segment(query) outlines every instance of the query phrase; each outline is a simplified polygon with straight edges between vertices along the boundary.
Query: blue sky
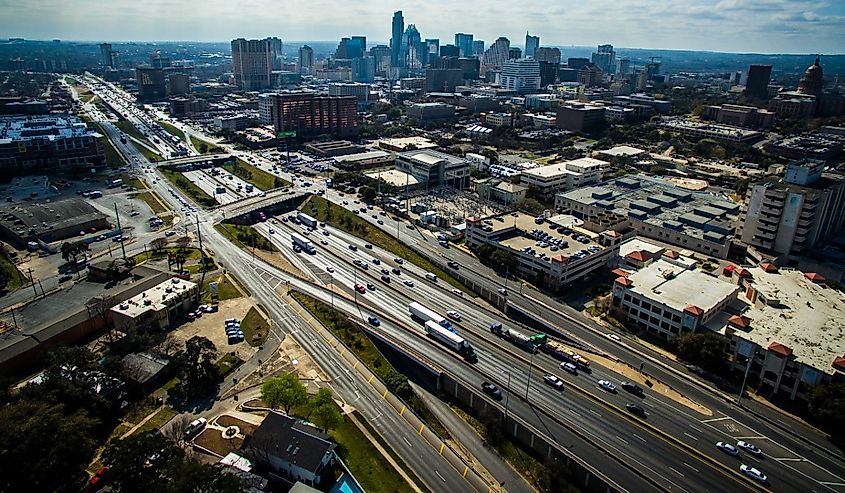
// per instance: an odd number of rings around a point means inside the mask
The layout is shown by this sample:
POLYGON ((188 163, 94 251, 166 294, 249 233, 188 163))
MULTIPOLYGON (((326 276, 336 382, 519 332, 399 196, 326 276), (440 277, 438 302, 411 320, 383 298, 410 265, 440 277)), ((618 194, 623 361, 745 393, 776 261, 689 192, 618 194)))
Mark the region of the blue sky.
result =
POLYGON ((526 31, 540 35, 542 45, 595 45, 601 43, 630 47, 773 53, 845 53, 845 0, 524 0, 516 1, 466 0, 413 0, 399 3, 376 0, 178 0, 74 0, 0 0, 0 32, 3 36, 36 39, 97 40, 180 40, 225 41, 237 37, 262 37, 270 35, 299 40, 334 40, 347 35, 365 35, 373 41, 388 41, 392 11, 402 9, 407 23, 415 23, 424 38, 453 39, 454 32, 470 32, 489 42, 502 35, 521 46, 526 31))

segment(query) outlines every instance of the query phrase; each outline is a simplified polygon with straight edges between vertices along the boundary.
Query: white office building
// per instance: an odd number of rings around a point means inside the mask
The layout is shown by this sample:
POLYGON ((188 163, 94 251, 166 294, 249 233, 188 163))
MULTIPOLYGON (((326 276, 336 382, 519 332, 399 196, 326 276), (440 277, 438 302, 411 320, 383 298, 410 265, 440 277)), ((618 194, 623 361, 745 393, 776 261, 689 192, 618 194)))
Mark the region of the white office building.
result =
POLYGON ((575 160, 533 168, 522 172, 520 179, 522 185, 536 188, 539 193, 546 196, 550 196, 555 193, 572 190, 588 184, 600 183, 603 169, 609 166, 608 162, 592 158, 580 158, 575 160))
POLYGON ((518 93, 530 93, 539 90, 540 86, 540 66, 538 61, 532 58, 507 59, 502 68, 501 75, 501 86, 506 89, 512 90, 518 93))

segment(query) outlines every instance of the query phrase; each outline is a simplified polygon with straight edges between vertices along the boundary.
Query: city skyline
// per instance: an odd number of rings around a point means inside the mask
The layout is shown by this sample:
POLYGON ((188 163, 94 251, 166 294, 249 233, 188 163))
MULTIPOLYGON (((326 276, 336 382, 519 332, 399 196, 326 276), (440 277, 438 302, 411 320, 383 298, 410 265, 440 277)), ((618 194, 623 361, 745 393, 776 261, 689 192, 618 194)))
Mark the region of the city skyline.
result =
POLYGON ((570 6, 544 10, 544 5, 521 4, 520 8, 483 5, 473 0, 458 4, 423 6, 413 2, 388 8, 367 0, 351 8, 334 0, 296 1, 286 7, 284 14, 274 14, 277 5, 265 0, 253 0, 248 4, 210 0, 203 2, 201 11, 195 2, 172 3, 162 0, 153 0, 142 5, 119 0, 103 5, 92 0, 80 0, 70 13, 54 0, 43 0, 21 4, 3 0, 2 7, 4 14, 0 26, 5 36, 38 39, 137 41, 224 41, 238 37, 253 38, 276 36, 291 40, 332 40, 351 35, 364 35, 373 40, 389 40, 391 16, 395 10, 403 10, 406 24, 415 24, 424 38, 452 39, 456 32, 467 32, 489 43, 504 35, 520 46, 526 31, 541 36, 542 46, 588 46, 609 42, 618 47, 751 53, 812 53, 837 54, 845 52, 845 5, 813 0, 728 0, 699 2, 688 0, 643 5, 632 0, 618 0, 610 10, 604 2, 592 0, 570 6), (244 15, 245 9, 263 14, 250 19, 244 15), (241 23, 231 23, 232 18, 249 19, 241 23), (503 28, 501 19, 508 19, 507 28, 503 28), (445 8, 451 15, 442 15, 445 8))

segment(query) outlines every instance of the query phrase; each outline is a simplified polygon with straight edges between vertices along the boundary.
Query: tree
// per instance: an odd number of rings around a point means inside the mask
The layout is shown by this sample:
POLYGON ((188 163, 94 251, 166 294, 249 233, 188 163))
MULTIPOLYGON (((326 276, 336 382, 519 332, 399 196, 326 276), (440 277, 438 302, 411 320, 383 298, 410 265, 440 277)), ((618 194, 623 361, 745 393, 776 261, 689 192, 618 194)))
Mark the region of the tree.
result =
POLYGON ((330 428, 334 428, 342 422, 343 418, 337 405, 333 401, 316 407, 313 411, 313 422, 319 426, 324 432, 328 432, 330 428))
POLYGON ((177 396, 187 399, 202 395, 219 381, 219 372, 214 360, 216 353, 215 345, 208 339, 200 336, 195 336, 186 341, 185 349, 177 358, 177 365, 180 382, 175 389, 177 396))
POLYGON ((845 383, 839 382, 825 382, 810 388, 809 395, 808 408, 811 416, 828 427, 835 429, 840 430, 845 423, 845 416, 843 416, 843 409, 845 409, 845 383))
POLYGON ((688 332, 670 339, 670 343, 674 352, 684 359, 711 371, 717 371, 724 366, 727 343, 723 337, 715 334, 707 333, 696 333, 688 332))
POLYGON ((359 194, 363 202, 368 203, 372 203, 375 199, 377 195, 377 191, 373 187, 369 186, 364 186, 359 190, 359 194))
POLYGON ((79 491, 81 481, 85 478, 84 469, 94 455, 96 445, 92 437, 97 421, 81 410, 66 416, 62 404, 50 404, 24 399, 0 408, 0 422, 7 424, 0 438, 0 491, 79 491))
POLYGON ((526 198, 521 205, 521 208, 530 214, 534 215, 538 215, 544 212, 545 207, 539 201, 534 198, 526 198))
POLYGON ((104 451, 102 457, 104 463, 109 465, 111 476, 114 484, 120 491, 125 493, 146 492, 158 485, 162 484, 173 478, 176 467, 184 458, 184 451, 172 443, 165 437, 156 431, 149 431, 112 442, 104 451))
POLYGON ((306 403, 308 399, 307 390, 295 373, 288 373, 280 377, 273 378, 265 382, 261 388, 261 400, 270 408, 275 409, 282 407, 287 415, 292 407, 302 405, 306 403))
POLYGON ((75 242, 67 242, 63 243, 60 249, 63 259, 77 265, 79 255, 89 250, 88 244, 80 241, 75 242))
POLYGON ((384 380, 386 385, 390 390, 401 398, 406 399, 411 395, 411 388, 408 382, 407 376, 392 368, 391 368, 385 376, 384 380))
POLYGON ((161 238, 157 238, 151 241, 149 244, 153 252, 159 251, 165 248, 167 244, 167 239, 162 237, 161 238))
POLYGON ((244 491, 244 484, 240 478, 228 472, 216 464, 204 464, 194 460, 186 460, 179 465, 179 470, 174 482, 170 486, 171 493, 240 493, 244 491))

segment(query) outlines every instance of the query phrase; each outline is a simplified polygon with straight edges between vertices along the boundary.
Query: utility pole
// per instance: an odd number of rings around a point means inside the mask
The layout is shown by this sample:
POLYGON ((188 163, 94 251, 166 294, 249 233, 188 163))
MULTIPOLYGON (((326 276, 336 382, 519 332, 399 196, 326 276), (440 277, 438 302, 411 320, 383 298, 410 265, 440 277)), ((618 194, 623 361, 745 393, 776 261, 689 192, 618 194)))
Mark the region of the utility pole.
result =
POLYGON ((507 389, 505 408, 505 419, 507 420, 508 416, 508 412, 509 396, 511 392, 510 388, 511 376, 511 371, 509 370, 502 370, 502 373, 506 373, 508 376, 507 385, 507 389))
POLYGON ((126 254, 125 250, 124 239, 122 235, 122 227, 121 229, 119 214, 116 202, 115 201, 114 206, 116 217, 117 226, 120 236, 120 243, 122 254, 124 261, 126 260, 126 254))
POLYGON ((203 249, 201 233, 199 219, 197 214, 196 217, 196 223, 199 246, 201 259, 201 263, 200 267, 202 271, 200 287, 197 291, 197 304, 200 300, 200 294, 203 287, 207 269, 205 259, 205 253, 203 249))
POLYGON ((31 268, 28 268, 28 272, 30 280, 34 293, 35 297, 39 296, 38 295, 34 280, 33 281, 32 270, 31 268))
POLYGON ((741 400, 745 390, 748 376, 749 376, 750 370, 757 353, 756 348, 747 361, 747 365, 743 380, 739 394, 737 398, 737 405, 741 406, 741 400))

